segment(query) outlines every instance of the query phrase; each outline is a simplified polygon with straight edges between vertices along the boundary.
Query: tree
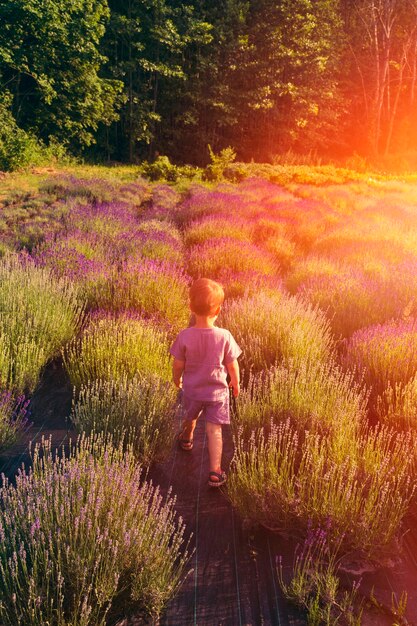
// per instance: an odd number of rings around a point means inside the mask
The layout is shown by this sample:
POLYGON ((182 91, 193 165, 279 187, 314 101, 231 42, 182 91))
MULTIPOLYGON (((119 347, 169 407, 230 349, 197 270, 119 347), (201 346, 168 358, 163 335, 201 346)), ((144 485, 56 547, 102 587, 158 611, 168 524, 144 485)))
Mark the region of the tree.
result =
MULTIPOLYGON (((127 158, 132 162, 137 156, 137 150, 142 149, 142 156, 151 156, 156 149, 155 141, 158 131, 157 125, 163 118, 160 109, 161 93, 170 88, 165 86, 171 83, 177 84, 185 80, 183 63, 187 48, 193 42, 204 42, 208 36, 210 26, 195 17, 192 7, 181 2, 169 2, 165 0, 110 0, 111 18, 109 28, 104 41, 104 51, 110 58, 107 68, 108 76, 123 80, 126 103, 122 111, 120 124, 113 125, 112 134, 117 156, 127 158)), ((175 97, 173 93, 168 106, 174 106, 175 97)))
POLYGON ((416 114, 416 102, 415 89, 417 72, 416 63, 417 41, 417 2, 413 0, 357 0, 352 3, 345 3, 344 15, 346 32, 349 42, 349 51, 346 65, 349 69, 350 80, 347 85, 351 95, 352 122, 359 128, 359 132, 368 139, 363 148, 375 155, 389 153, 393 147, 393 140, 399 141, 401 129, 408 128, 408 123, 416 114))
POLYGON ((304 153, 319 146, 322 151, 334 146, 334 130, 343 111, 338 85, 341 38, 341 27, 337 0, 282 0, 278 2, 262 0, 252 2, 249 20, 250 27, 248 35, 252 70, 251 74, 252 96, 249 109, 258 114, 253 116, 257 135, 252 138, 253 149, 256 157, 262 157, 291 148, 304 153))
MULTIPOLYGON (((212 25, 213 38, 205 47, 195 47, 184 69, 187 79, 176 94, 170 145, 175 154, 175 146, 188 145, 187 153, 199 162, 208 157, 207 144, 217 151, 230 145, 236 147, 239 158, 269 159, 273 154, 292 147, 305 152, 319 145, 322 151, 335 144, 335 130, 343 112, 338 83, 341 36, 342 32, 337 0, 283 0, 276 2, 269 0, 226 0, 222 2, 195 2, 194 7, 200 17, 212 25)), ((175 100, 171 94, 165 101, 171 103, 175 100)))
POLYGON ((75 149, 91 144, 94 140, 94 133, 100 123, 108 124, 117 117, 117 108, 120 104, 121 83, 117 80, 100 78, 99 71, 105 59, 99 51, 99 44, 109 17, 109 10, 105 0, 0 0, 0 80, 3 91, 8 90, 13 94, 13 114, 20 127, 33 131, 42 139, 47 140, 52 136, 75 149))

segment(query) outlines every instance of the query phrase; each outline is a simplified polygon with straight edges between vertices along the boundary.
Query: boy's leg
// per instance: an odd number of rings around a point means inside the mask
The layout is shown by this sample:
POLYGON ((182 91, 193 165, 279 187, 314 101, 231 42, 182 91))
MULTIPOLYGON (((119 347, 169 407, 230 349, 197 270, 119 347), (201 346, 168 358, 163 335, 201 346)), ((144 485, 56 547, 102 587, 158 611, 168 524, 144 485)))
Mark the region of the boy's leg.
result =
POLYGON ((183 396, 182 399, 182 408, 184 417, 181 430, 178 436, 179 445, 184 450, 192 450, 193 446, 193 436, 199 414, 201 413, 202 407, 202 403, 183 396))
POLYGON ((181 432, 180 437, 181 439, 191 441, 193 440, 193 435, 197 422, 197 418, 196 418, 192 420, 184 420, 183 423, 181 432))
POLYGON ((229 397, 228 393, 220 400, 211 402, 206 404, 205 408, 206 430, 208 445, 210 471, 209 478, 209 485, 213 487, 224 484, 226 480, 226 475, 221 468, 223 447, 222 432, 222 424, 230 424, 229 397))
POLYGON ((221 464, 223 446, 222 435, 222 425, 212 422, 206 421, 206 430, 208 445, 209 458, 210 472, 214 472, 220 474, 222 473, 221 464))

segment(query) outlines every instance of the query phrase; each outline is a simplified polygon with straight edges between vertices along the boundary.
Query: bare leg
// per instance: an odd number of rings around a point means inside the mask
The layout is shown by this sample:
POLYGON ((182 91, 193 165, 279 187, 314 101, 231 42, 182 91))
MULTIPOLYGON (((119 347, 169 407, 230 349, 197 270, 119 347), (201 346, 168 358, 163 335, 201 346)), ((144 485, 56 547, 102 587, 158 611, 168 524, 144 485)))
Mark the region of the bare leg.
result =
POLYGON ((186 450, 188 449, 192 450, 192 445, 193 435, 197 421, 197 417, 193 420, 184 420, 181 432, 179 436, 180 441, 184 439, 184 443, 181 444, 181 447, 186 450), (185 443, 187 440, 189 443, 185 443))
POLYGON ((221 473, 221 464, 223 443, 222 440, 222 425, 206 421, 206 431, 208 442, 210 472, 221 473))

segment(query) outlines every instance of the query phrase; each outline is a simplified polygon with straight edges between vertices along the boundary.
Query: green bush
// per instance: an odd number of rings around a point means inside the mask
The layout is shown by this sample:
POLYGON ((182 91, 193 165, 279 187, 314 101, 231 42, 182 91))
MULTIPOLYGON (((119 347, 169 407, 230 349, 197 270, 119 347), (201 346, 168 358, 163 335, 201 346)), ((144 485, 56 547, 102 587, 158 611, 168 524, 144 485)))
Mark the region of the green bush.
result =
POLYGON ((400 531, 401 523, 411 502, 415 488, 415 481, 411 479, 413 459, 413 443, 411 438, 394 434, 386 430, 370 432, 357 438, 352 454, 346 454, 342 460, 335 459, 328 441, 320 435, 307 431, 302 435, 287 421, 271 427, 268 433, 261 429, 254 432, 249 442, 239 436, 235 438, 236 448, 228 485, 228 494, 242 516, 276 531, 305 534, 309 524, 321 528, 330 521, 329 540, 334 541, 342 537, 341 553, 357 550, 376 560, 400 531))
POLYGON ((180 166, 171 163, 168 156, 164 156, 160 155, 155 161, 151 162, 146 161, 142 162, 139 169, 142 175, 153 181, 162 180, 170 182, 176 182, 181 178, 187 178, 191 179, 198 178, 200 175, 199 169, 189 165, 180 166))
POLYGON ((145 481, 131 449, 115 448, 109 438, 95 435, 80 438, 68 453, 54 454, 49 440, 37 445, 33 454, 33 469, 20 471, 15 487, 5 481, 1 489, 0 528, 0 619, 4 626, 23 624, 27 626, 64 625, 103 626, 116 623, 118 615, 128 607, 156 621, 166 602, 175 594, 184 576, 184 568, 187 558, 187 547, 183 553, 184 523, 175 515, 173 499, 162 496, 153 485, 145 481))
POLYGON ((333 344, 328 322, 324 314, 299 300, 276 290, 265 292, 260 292, 255 295, 226 303, 218 323, 229 329, 243 350, 242 365, 246 370, 261 371, 280 362, 293 365, 297 368, 304 364, 326 362, 332 354, 333 344))
POLYGON ((11 98, 10 94, 2 97, 0 101, 0 170, 9 171, 13 171, 31 164, 36 164, 41 160, 42 152, 41 146, 36 138, 31 134, 26 132, 18 126, 10 110, 11 98))
POLYGON ((175 397, 176 393, 174 386, 155 375, 144 376, 136 375, 131 379, 124 377, 119 380, 95 380, 82 385, 78 394, 74 397, 71 418, 78 431, 87 433, 96 432, 110 433, 115 444, 129 442, 137 459, 145 465, 150 465, 152 461, 163 456, 166 451, 170 449, 174 436, 175 397))
POLYGON ((74 337, 80 325, 83 313, 83 307, 79 299, 78 290, 67 280, 54 278, 49 270, 36 267, 28 257, 20 257, 16 255, 9 255, 0 260, 0 380, 2 387, 17 393, 31 392, 35 389, 43 366, 52 358, 57 355, 64 344, 74 337))
POLYGON ((68 371, 72 383, 78 390, 83 385, 95 380, 120 381, 126 377, 131 380, 138 373, 147 376, 158 376, 165 381, 171 380, 171 368, 166 335, 151 324, 137 318, 129 316, 123 316, 118 318, 107 317, 93 319, 85 330, 81 338, 74 339, 66 348, 63 353, 64 362, 68 371))
POLYGON ((7 93, 0 96, 0 170, 7 171, 12 171, 32 165, 46 164, 52 161, 70 162, 71 160, 66 151, 65 147, 52 138, 48 146, 45 146, 35 135, 20 128, 13 116, 11 110, 11 95, 7 93))
POLYGON ((214 153, 210 145, 208 147, 211 163, 206 168, 204 172, 204 179, 211 181, 221 181, 224 177, 225 173, 235 161, 236 157, 236 151, 230 146, 221 150, 218 154, 214 153))
POLYGON ((251 378, 247 389, 242 391, 239 401, 239 410, 233 424, 235 431, 239 430, 241 436, 248 440, 253 430, 267 426, 272 422, 277 424, 286 419, 290 419, 296 430, 302 433, 306 429, 326 437, 329 443, 333 456, 341 459, 355 448, 354 442, 366 415, 367 393, 355 382, 352 374, 342 372, 333 362, 324 363, 309 362, 298 367, 282 367, 255 375, 251 378))

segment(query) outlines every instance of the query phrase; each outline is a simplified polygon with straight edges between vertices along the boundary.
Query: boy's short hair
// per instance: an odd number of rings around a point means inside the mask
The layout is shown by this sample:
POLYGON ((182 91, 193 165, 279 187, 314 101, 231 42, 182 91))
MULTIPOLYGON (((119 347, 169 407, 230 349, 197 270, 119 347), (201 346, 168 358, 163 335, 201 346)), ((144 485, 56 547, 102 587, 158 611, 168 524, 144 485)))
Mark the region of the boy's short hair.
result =
POLYGON ((189 291, 190 307, 193 312, 198 315, 213 315, 217 309, 224 301, 224 290, 221 284, 207 278, 199 278, 193 282, 189 291))

